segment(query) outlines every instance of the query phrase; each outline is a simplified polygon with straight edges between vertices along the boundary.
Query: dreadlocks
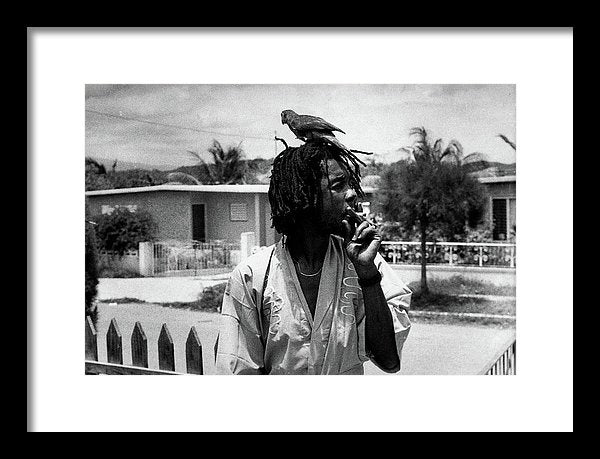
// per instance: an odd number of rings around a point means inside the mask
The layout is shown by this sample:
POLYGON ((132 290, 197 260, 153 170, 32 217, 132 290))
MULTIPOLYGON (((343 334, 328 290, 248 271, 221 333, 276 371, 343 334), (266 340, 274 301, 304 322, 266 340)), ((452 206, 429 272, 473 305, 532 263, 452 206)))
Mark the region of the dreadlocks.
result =
POLYGON ((360 198, 365 196, 360 185, 360 165, 367 166, 352 153, 331 146, 320 140, 311 140, 299 147, 288 147, 276 156, 273 163, 268 194, 271 208, 272 226, 281 234, 288 235, 301 219, 313 217, 321 208, 322 203, 321 182, 324 175, 328 178, 327 160, 332 159, 337 160, 347 172, 350 186, 360 198))

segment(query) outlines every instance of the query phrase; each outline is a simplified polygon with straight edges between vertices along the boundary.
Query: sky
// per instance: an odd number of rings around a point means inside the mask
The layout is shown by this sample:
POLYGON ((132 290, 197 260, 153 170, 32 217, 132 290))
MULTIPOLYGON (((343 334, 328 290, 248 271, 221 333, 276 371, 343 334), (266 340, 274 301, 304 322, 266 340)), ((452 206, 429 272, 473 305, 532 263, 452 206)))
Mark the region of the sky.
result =
POLYGON ((440 138, 445 142, 456 139, 462 144, 465 154, 480 152, 487 160, 505 163, 516 162, 515 151, 497 135, 502 134, 516 141, 516 102, 515 85, 396 85, 373 84, 351 85, 312 84, 252 85, 86 85, 85 106, 85 155, 109 165, 114 161, 144 163, 160 169, 192 165, 198 163, 187 150, 198 152, 206 161, 211 158, 207 150, 215 139, 225 147, 241 145, 246 157, 271 159, 283 148, 283 144, 274 140, 275 133, 293 147, 301 144, 286 126, 281 124, 281 110, 292 109, 298 113, 319 116, 342 129, 346 134, 336 133, 340 141, 350 148, 375 153, 368 159, 389 163, 405 158, 406 154, 398 150, 413 143, 409 133, 412 127, 425 127, 435 139, 440 138))

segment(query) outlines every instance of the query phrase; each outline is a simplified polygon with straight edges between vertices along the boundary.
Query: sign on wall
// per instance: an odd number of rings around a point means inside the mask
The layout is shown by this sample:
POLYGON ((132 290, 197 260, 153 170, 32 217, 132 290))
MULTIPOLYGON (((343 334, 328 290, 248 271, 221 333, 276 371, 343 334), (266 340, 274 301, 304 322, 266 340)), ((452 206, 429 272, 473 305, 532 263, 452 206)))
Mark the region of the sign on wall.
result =
POLYGON ((230 203, 230 221, 248 221, 247 208, 247 203, 230 203))

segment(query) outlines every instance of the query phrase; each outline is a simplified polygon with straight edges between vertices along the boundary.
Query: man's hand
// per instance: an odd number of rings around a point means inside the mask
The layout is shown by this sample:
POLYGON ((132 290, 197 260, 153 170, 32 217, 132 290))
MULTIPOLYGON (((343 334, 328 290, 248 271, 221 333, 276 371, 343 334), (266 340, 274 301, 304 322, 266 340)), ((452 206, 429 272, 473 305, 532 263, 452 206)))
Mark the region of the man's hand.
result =
POLYGON ((343 220, 343 224, 346 236, 344 240, 347 254, 353 264, 360 279, 370 279, 378 273, 374 261, 379 249, 381 242, 381 238, 376 228, 368 222, 362 222, 353 232, 351 224, 347 220, 343 220))
MULTIPOLYGON (((361 286, 365 310, 365 347, 371 359, 376 363, 378 367, 389 373, 397 372, 401 367, 396 345, 392 314, 387 304, 385 296, 379 283, 369 283, 365 286, 361 286)), ((345 219, 342 223, 348 235, 353 235, 345 240, 347 253, 354 266, 360 282, 370 280, 379 274, 374 261, 381 243, 381 239, 376 228, 367 222, 362 222, 352 233, 352 226, 345 219)))

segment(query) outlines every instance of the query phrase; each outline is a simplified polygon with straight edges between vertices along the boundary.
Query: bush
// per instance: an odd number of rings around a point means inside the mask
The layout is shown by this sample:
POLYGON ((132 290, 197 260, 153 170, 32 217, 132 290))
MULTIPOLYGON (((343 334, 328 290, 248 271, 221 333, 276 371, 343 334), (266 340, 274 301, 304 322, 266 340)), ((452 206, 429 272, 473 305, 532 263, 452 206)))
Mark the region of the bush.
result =
MULTIPOLYGON (((407 228, 399 222, 389 221, 384 221, 379 227, 380 234, 383 241, 420 241, 421 236, 418 232, 416 227, 407 228)), ((437 229, 431 228, 427 230, 427 241, 445 241, 446 239, 442 232, 437 229)))
POLYGON ((223 283, 212 286, 206 287, 201 294, 198 304, 198 308, 199 310, 220 312, 222 304, 224 294, 227 283, 223 283))
POLYGON ((152 217, 148 212, 144 211, 131 212, 127 207, 119 207, 109 214, 96 215, 95 220, 97 224, 96 233, 100 249, 115 252, 121 257, 129 250, 137 250, 140 242, 145 242, 154 240, 157 229, 157 226, 152 217))
POLYGON ((384 222, 379 226, 379 230, 381 237, 381 239, 385 241, 401 241, 412 240, 412 234, 408 231, 406 231, 400 223, 396 222, 384 222))
POLYGON ((99 271, 99 277, 104 278, 139 278, 140 276, 139 272, 134 271, 126 268, 122 268, 102 267, 99 271))
POLYGON ((493 242, 493 235, 492 224, 489 222, 484 222, 475 228, 471 229, 467 229, 464 240, 469 243, 474 243, 493 242))

